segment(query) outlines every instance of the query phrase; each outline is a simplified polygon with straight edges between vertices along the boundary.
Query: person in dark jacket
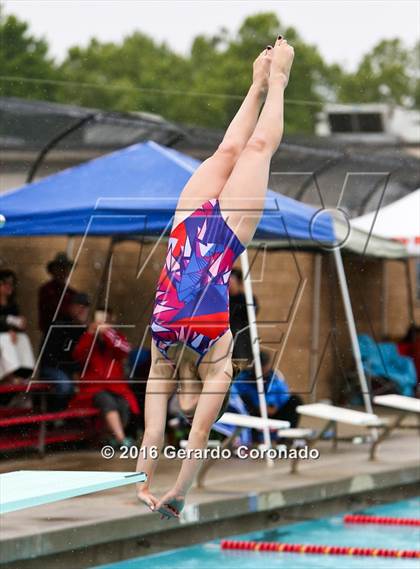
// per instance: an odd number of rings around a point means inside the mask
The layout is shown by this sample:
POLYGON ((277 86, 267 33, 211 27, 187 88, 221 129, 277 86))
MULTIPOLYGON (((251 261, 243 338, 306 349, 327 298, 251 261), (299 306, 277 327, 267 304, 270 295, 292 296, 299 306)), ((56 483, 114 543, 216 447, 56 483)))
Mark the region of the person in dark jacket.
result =
MULTIPOLYGON (((232 268, 229 284, 229 299, 230 321, 230 326, 234 340, 233 354, 232 357, 237 360, 242 360, 242 364, 251 363, 253 360, 252 347, 250 338, 249 325, 246 300, 243 287, 243 275, 240 269, 232 268)), ((254 295, 253 300, 256 313, 258 313, 259 307, 257 299, 254 295)))
POLYGON ((70 318, 70 310, 71 298, 76 292, 74 289, 66 285, 73 263, 65 253, 58 253, 55 258, 48 263, 47 270, 52 278, 40 287, 38 295, 39 328, 45 337, 53 320, 65 320, 70 318))
POLYGON ((66 317, 56 321, 50 328, 41 347, 41 354, 40 379, 50 381, 53 386, 53 392, 48 401, 48 410, 53 411, 58 411, 66 408, 75 391, 75 385, 74 381, 78 376, 81 366, 72 356, 72 350, 86 329, 90 303, 86 293, 76 293, 72 297, 68 307, 68 312, 66 317))

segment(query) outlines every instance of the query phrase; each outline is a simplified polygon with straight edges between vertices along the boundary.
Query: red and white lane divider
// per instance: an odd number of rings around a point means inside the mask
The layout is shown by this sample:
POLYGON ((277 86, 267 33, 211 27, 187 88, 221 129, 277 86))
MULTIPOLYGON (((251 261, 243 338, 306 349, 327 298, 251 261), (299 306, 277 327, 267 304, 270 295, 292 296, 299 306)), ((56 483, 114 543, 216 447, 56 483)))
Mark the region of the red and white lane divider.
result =
POLYGON ((345 523, 364 524, 376 524, 393 525, 416 526, 420 526, 420 519, 410 518, 397 518, 393 517, 381 516, 358 514, 349 514, 345 515, 343 519, 345 523))
POLYGON ((284 552, 310 554, 344 555, 363 556, 420 559, 420 551, 410 550, 396 550, 376 548, 339 546, 314 545, 294 544, 271 542, 239 541, 229 540, 221 540, 220 545, 221 549, 226 550, 234 550, 270 552, 284 552))

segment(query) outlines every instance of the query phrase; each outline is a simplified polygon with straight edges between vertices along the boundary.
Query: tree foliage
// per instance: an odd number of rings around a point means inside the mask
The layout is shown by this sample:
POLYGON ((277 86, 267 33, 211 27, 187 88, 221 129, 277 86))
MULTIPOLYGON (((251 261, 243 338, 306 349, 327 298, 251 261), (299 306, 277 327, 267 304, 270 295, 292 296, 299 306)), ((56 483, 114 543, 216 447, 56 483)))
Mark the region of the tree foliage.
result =
POLYGON ((414 91, 410 69, 412 54, 403 45, 400 39, 381 40, 372 50, 363 57, 355 73, 351 74, 343 73, 340 84, 336 86, 340 101, 345 102, 386 102, 398 104, 407 104, 409 98, 414 96, 414 91))
POLYGON ((235 34, 224 28, 211 36, 199 35, 193 39, 189 52, 186 56, 175 53, 166 43, 159 43, 145 33, 136 31, 117 43, 101 42, 93 37, 87 47, 75 46, 69 49, 64 61, 59 65, 49 56, 47 41, 31 35, 27 24, 12 15, 3 16, 0 5, 0 66, 3 76, 21 77, 36 80, 32 82, 2 80, 1 95, 50 100, 108 110, 153 112, 175 121, 197 125, 224 128, 234 115, 252 80, 252 61, 267 44, 273 43, 279 29, 295 48, 295 59, 291 80, 287 89, 285 119, 287 132, 313 132, 316 114, 324 101, 351 102, 386 102, 409 105, 420 104, 419 72, 418 68, 420 44, 408 50, 399 39, 383 40, 364 56, 354 73, 347 72, 337 64, 327 65, 323 60, 316 46, 306 43, 295 28, 284 26, 275 13, 261 13, 247 17, 235 34))
POLYGON ((0 94, 4 96, 51 100, 55 98, 56 87, 49 83, 45 83, 41 80, 58 79, 58 73, 53 61, 48 55, 48 45, 45 40, 36 38, 30 34, 28 25, 12 15, 5 15, 2 5, 0 3, 0 68, 2 76, 12 78, 36 78, 41 81, 35 82, 28 82, 17 79, 0 81, 0 94))

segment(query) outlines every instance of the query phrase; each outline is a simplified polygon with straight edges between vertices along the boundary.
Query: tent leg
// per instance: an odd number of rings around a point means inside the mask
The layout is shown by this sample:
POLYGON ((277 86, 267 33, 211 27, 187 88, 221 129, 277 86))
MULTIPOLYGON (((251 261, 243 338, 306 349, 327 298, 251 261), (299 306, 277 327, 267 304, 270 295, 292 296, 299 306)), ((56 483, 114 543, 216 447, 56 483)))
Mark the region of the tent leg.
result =
MULTIPOLYGON (((251 343, 253 355, 255 372, 257 381, 259 401, 261 417, 266 420, 268 419, 268 414, 265 396, 264 384, 262 368, 260 356, 260 346, 256 321, 256 316, 254 304, 248 253, 246 249, 240 256, 241 266, 244 278, 244 289, 247 306, 247 310, 251 343)), ((265 448, 271 448, 271 440, 270 433, 267 423, 263 431, 265 448)), ((267 458, 267 463, 271 466, 275 465, 272 459, 267 458)))
POLYGON ((344 269, 341 253, 339 248, 335 247, 333 251, 336 268, 346 316, 356 367, 366 411, 372 414, 372 407, 369 390, 363 367, 360 349, 357 337, 357 333, 351 303, 347 282, 344 269))
POLYGON ((99 282, 94 299, 92 303, 92 312, 94 313, 100 303, 106 303, 107 297, 107 291, 108 283, 106 282, 106 278, 107 272, 109 276, 109 272, 114 252, 114 247, 116 242, 114 238, 115 237, 111 237, 109 243, 105 261, 101 276, 99 282))
POLYGON ((66 254, 69 259, 72 259, 73 257, 74 251, 75 239, 73 236, 69 236, 67 241, 66 248, 66 254))
POLYGON ((319 343, 320 319, 320 305, 321 289, 322 267, 322 254, 316 253, 314 260, 314 284, 313 297, 312 318, 311 341, 310 364, 310 377, 311 399, 312 402, 316 401, 316 374, 318 365, 319 343))

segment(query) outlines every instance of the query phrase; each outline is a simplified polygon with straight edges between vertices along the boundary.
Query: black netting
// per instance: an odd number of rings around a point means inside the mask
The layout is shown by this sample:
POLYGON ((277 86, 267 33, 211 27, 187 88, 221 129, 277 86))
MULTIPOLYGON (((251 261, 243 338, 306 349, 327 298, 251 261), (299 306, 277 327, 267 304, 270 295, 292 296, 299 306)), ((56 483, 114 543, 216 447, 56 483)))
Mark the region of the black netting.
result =
MULTIPOLYGON (((352 217, 375 210, 379 205, 384 206, 420 187, 420 160, 408 153, 407 149, 395 143, 367 143, 333 136, 329 137, 286 135, 280 148, 273 158, 269 184, 273 190, 312 205, 330 207, 342 206, 352 217)), ((223 137, 223 131, 175 124, 156 116, 142 113, 118 113, 101 111, 73 106, 12 98, 0 98, 0 150, 30 150, 38 152, 63 132, 83 121, 83 125, 61 140, 55 148, 62 150, 96 150, 106 152, 144 140, 153 140, 163 145, 172 146, 178 150, 201 159, 208 157, 217 147, 223 137)))

